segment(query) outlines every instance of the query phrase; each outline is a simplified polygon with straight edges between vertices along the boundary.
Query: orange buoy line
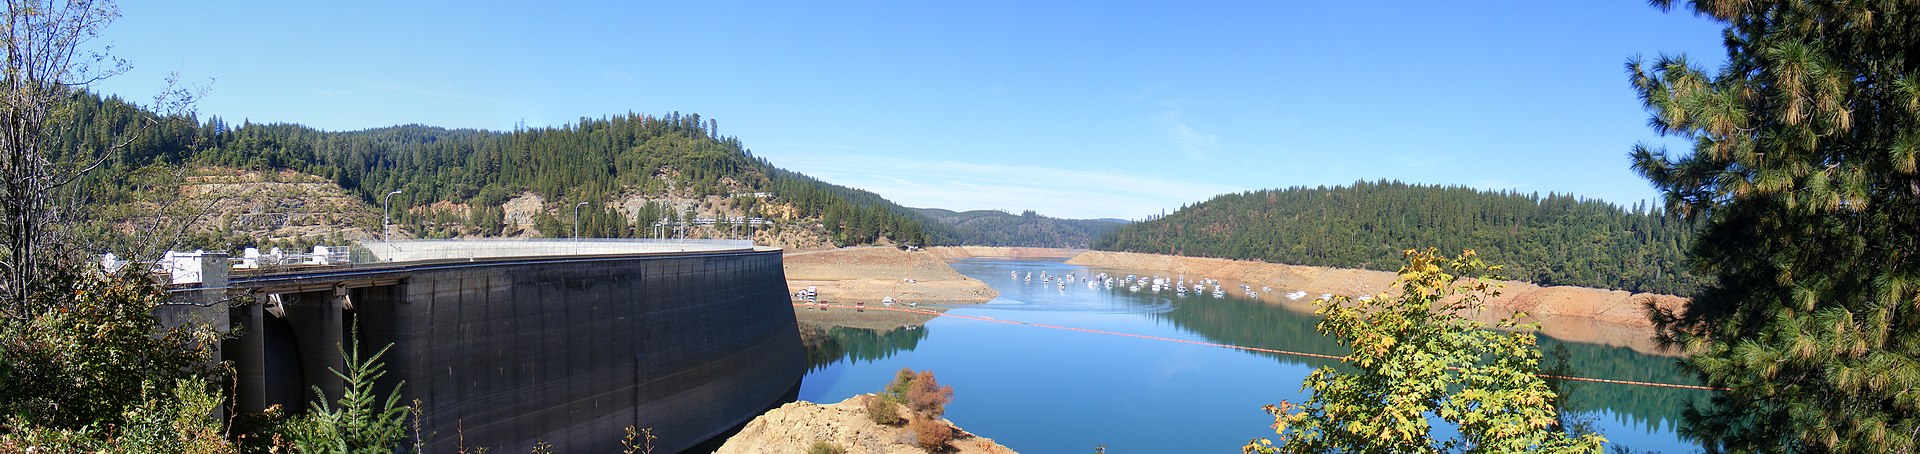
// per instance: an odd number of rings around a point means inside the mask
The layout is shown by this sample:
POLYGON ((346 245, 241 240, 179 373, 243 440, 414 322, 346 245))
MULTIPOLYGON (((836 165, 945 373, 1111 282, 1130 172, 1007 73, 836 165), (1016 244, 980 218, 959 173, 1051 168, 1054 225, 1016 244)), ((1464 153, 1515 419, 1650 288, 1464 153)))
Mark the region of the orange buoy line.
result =
MULTIPOLYGON (((1017 325, 1142 339, 1285 355, 1333 360, 1344 360, 1341 356, 1236 345, 1094 329, 1007 320, 988 317, 951 314, 935 311, 908 308, 837 305, 826 303, 794 303, 793 306, 799 308, 832 307, 860 310, 881 310, 912 313, 1013 325, 1017 325)), ((1725 391, 1728 389, 1705 386, 1607 379, 1541 374, 1536 375, 1545 378, 1627 385, 1713 391, 1725 391)))

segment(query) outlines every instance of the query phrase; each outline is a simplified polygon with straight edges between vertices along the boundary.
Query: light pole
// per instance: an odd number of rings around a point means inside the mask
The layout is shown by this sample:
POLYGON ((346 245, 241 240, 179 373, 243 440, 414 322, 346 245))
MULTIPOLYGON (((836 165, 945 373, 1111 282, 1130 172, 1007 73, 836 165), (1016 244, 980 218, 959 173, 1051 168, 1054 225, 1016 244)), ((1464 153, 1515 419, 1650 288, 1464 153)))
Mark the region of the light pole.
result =
POLYGON ((573 236, 576 241, 579 239, 579 208, 588 204, 588 202, 579 202, 574 207, 574 215, 573 236))
POLYGON ((393 195, 401 194, 402 190, 395 190, 386 194, 383 198, 383 242, 388 244, 389 254, 386 261, 392 261, 392 247, 390 237, 390 200, 393 195))

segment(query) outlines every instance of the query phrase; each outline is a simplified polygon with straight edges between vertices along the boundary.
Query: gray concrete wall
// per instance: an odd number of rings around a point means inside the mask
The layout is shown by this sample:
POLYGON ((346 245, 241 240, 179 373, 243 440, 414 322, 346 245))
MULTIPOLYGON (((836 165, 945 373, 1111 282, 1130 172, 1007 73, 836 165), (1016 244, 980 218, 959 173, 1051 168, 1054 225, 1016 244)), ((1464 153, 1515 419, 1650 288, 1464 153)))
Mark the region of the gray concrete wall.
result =
MULTIPOLYGON (((269 320, 253 341, 229 347, 254 356, 299 355, 304 359, 266 358, 262 367, 239 367, 270 391, 242 391, 241 402, 286 403, 285 383, 303 379, 310 400, 313 374, 288 371, 285 364, 337 363, 309 342, 341 337, 334 320, 313 318, 317 311, 351 308, 337 323, 360 322, 360 349, 369 353, 390 342, 396 346, 384 358, 390 372, 381 390, 404 380, 403 399, 420 399, 425 415, 422 431, 432 435, 429 452, 451 452, 463 435, 466 447, 485 446, 497 452, 527 452, 537 440, 545 440, 562 452, 617 452, 626 426, 654 429, 657 452, 677 452, 739 424, 790 398, 806 368, 778 251, 737 251, 679 255, 606 257, 503 263, 445 264, 392 271, 407 276, 400 284, 344 289, 345 301, 314 291, 287 298, 285 330, 269 320)), ((330 394, 339 388, 318 384, 330 394)))

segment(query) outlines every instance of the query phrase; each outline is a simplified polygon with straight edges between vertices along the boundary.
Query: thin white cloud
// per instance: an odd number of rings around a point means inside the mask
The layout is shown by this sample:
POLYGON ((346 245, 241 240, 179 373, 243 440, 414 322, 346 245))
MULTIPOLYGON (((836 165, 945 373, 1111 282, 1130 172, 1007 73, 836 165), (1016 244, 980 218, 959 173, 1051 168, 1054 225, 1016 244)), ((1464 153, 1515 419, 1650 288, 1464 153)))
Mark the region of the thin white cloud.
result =
POLYGON ((1049 216, 1068 218, 1110 218, 1137 219, 1222 194, 1244 189, 1215 184, 1171 180, 1105 169, 1072 169, 1019 164, 984 164, 836 154, 828 158, 789 158, 776 161, 777 165, 813 176, 827 182, 872 191, 905 206, 957 210, 995 209, 1014 213, 1030 209, 1049 216))
POLYGON ((1400 155, 1389 158, 1389 161, 1405 168, 1430 168, 1444 161, 1443 157, 1437 156, 1407 155, 1400 155))
POLYGON ((1218 135, 1202 134, 1196 132, 1185 123, 1175 124, 1173 139, 1177 148, 1188 157, 1198 160, 1209 159, 1214 151, 1221 147, 1218 135))
POLYGON ((1162 120, 1168 125, 1167 134, 1168 138, 1176 149, 1189 158, 1198 161, 1209 161, 1217 150, 1221 149, 1221 141, 1218 135, 1201 133, 1195 130, 1184 117, 1178 102, 1169 101, 1165 112, 1162 116, 1162 120))
POLYGON ((1140 101, 1147 100, 1156 96, 1164 88, 1163 84, 1155 83, 1141 86, 1140 89, 1122 98, 1129 101, 1140 101))
POLYGON ((629 82, 633 81, 634 77, 633 73, 622 71, 603 71, 598 74, 603 79, 624 82, 629 82))

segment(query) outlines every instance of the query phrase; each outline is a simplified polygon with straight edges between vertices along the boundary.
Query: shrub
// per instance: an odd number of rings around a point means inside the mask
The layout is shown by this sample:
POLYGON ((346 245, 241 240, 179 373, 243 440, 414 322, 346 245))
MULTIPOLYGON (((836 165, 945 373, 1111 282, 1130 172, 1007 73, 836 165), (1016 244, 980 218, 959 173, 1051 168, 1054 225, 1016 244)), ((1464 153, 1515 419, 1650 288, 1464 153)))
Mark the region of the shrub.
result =
POLYGON ((168 300, 166 290, 135 270, 112 276, 100 276, 84 270, 65 268, 45 274, 40 283, 46 288, 32 296, 32 304, 46 309, 32 314, 27 320, 0 320, 0 416, 16 419, 0 427, 34 424, 51 429, 75 429, 125 426, 124 412, 149 400, 147 387, 173 384, 182 379, 197 379, 209 373, 211 350, 205 346, 217 344, 218 334, 200 325, 157 331, 160 321, 151 311, 168 300))
MULTIPOLYGON (((845 454, 846 450, 839 445, 825 440, 817 440, 807 449, 807 454, 845 454)), ((872 399, 875 400, 884 400, 882 399, 872 399)))
POLYGON ((914 410, 925 414, 931 417, 938 417, 944 413, 944 406, 951 401, 953 391, 950 386, 941 386, 930 370, 918 372, 907 389, 907 402, 914 410))
POLYGON ((1315 302, 1322 318, 1315 329, 1351 347, 1342 368, 1322 367, 1309 374, 1302 387, 1313 391, 1306 402, 1266 406, 1280 442, 1265 438, 1251 440, 1242 450, 1249 453, 1346 452, 1431 452, 1437 447, 1471 446, 1476 452, 1598 452, 1604 439, 1595 434, 1574 435, 1561 430, 1556 394, 1541 377, 1534 325, 1519 323, 1520 312, 1491 328, 1460 314, 1477 311, 1488 299, 1499 295, 1498 267, 1486 265, 1471 249, 1450 260, 1430 249, 1405 251, 1408 263, 1399 273, 1400 292, 1363 300, 1340 297, 1315 302), (1434 438, 1434 420, 1455 424, 1459 438, 1442 440, 1434 438))
POLYGON ((894 401, 883 396, 869 396, 865 401, 865 408, 870 419, 875 423, 885 425, 896 425, 902 421, 897 405, 894 401))
POLYGON ((903 368, 896 373, 895 377, 884 389, 883 394, 899 403, 907 403, 907 392, 915 375, 914 371, 909 368, 903 368))
POLYGON ((941 420, 930 417, 915 417, 910 424, 910 428, 914 436, 914 441, 916 445, 931 452, 939 450, 947 445, 954 436, 953 428, 941 420))
POLYGON ((206 384, 202 380, 178 379, 171 394, 161 396, 158 388, 148 387, 144 389, 155 396, 129 410, 122 416, 128 423, 117 439, 109 441, 113 452, 164 454, 224 454, 237 452, 236 447, 229 444, 222 431, 220 419, 216 416, 223 398, 219 393, 205 389, 206 384))

